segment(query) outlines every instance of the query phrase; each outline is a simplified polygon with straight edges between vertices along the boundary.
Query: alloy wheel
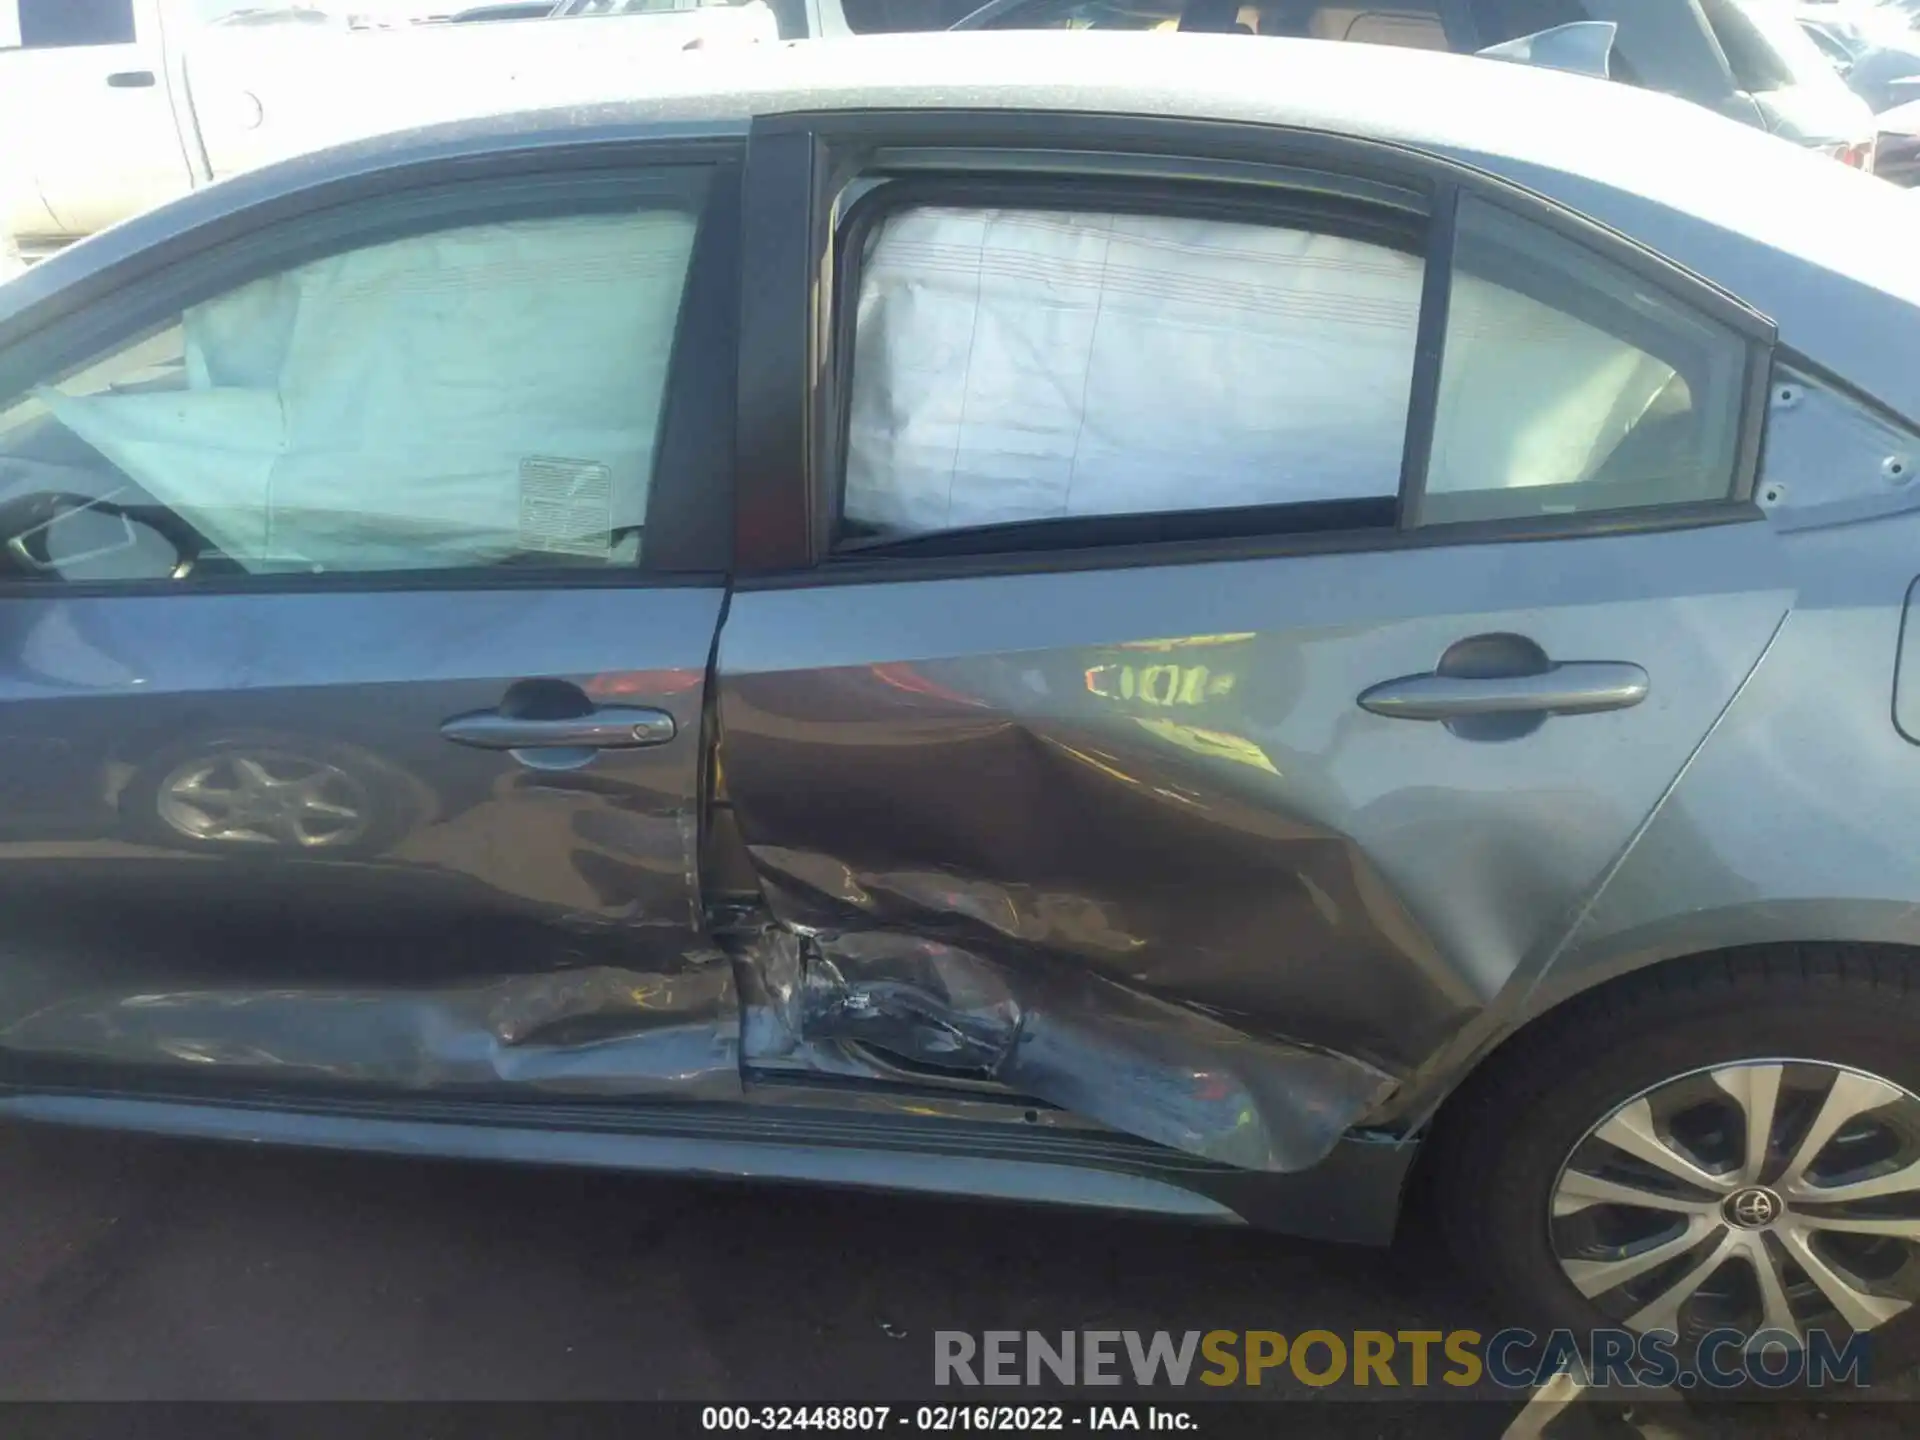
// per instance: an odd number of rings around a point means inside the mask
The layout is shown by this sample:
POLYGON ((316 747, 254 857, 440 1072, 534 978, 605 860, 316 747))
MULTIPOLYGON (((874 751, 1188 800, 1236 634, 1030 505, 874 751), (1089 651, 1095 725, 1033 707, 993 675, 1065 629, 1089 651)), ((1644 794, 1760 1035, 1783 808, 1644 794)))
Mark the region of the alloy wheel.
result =
POLYGON ((1552 1192, 1548 1221, 1555 1256, 1572 1284, 1610 1318, 1640 1332, 1667 1330, 1693 1341, 1718 1327, 1753 1335, 1780 1331, 1802 1346, 1809 1328, 1871 1332, 1920 1301, 1920 1097, 1878 1076, 1820 1061, 1755 1060, 1678 1075, 1639 1093, 1589 1130, 1564 1163, 1552 1192))
POLYGON ((206 843, 318 850, 350 846, 368 832, 371 805, 362 785, 344 770, 308 756, 273 749, 211 753, 177 765, 160 784, 156 805, 159 818, 180 836, 206 843))

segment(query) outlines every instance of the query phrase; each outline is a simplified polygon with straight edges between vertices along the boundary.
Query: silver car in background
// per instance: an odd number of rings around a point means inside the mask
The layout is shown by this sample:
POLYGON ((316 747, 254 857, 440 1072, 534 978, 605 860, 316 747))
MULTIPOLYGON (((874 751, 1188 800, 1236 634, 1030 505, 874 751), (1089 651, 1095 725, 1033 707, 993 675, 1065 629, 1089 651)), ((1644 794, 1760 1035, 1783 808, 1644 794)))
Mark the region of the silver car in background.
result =
POLYGON ((687 58, 624 104, 479 119, 313 155, 222 183, 76 244, 0 289, 0 1115, 159 1132, 1065 1202, 1376 1243, 1427 1204, 1511 1320, 1788 1350, 1871 1334, 1886 1365, 1920 1324, 1920 972, 1920 290, 1898 190, 1678 100, 1618 84, 1384 46, 1033 33, 864 39, 687 58))
POLYGON ((1366 3, 1332 3, 1328 0, 990 0, 954 28, 1154 31, 1304 38, 1472 53, 1557 27, 1598 21, 1618 28, 1609 73, 1618 80, 1684 98, 1860 168, 1871 168, 1875 130, 1867 103, 1852 93, 1782 0, 1370 0, 1366 3))

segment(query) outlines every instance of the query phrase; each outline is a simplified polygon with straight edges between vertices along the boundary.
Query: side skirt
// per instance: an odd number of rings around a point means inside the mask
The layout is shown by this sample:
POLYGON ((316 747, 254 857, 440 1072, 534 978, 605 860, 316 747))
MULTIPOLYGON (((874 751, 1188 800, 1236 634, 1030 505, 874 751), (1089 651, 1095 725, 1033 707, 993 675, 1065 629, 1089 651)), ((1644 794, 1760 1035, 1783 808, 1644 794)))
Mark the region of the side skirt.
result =
POLYGON ((806 1183, 1084 1208, 1258 1227, 1329 1240, 1382 1244, 1391 1238, 1413 1146, 1384 1139, 1348 1138, 1317 1167, 1287 1175, 1251 1173, 1106 1132, 1029 1129, 997 1124, 780 1107, 777 1116, 753 1105, 532 1104, 413 1098, 344 1099, 278 1094, 213 1099, 188 1093, 128 1095, 74 1087, 0 1089, 0 1118, 195 1138, 418 1156, 590 1167, 702 1178, 806 1183))

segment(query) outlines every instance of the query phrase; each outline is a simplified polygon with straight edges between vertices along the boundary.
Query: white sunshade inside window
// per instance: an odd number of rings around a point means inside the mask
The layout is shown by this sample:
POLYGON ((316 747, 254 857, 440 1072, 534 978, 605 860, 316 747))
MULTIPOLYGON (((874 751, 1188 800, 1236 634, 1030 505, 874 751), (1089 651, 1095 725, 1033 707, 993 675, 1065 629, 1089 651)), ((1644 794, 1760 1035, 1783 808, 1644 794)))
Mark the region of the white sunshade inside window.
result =
POLYGON ((314 262, 243 287, 184 314, 184 369, 176 387, 78 396, 49 387, 37 395, 59 420, 248 570, 424 568, 488 564, 526 553, 617 559, 613 533, 644 523, 657 425, 695 221, 685 212, 657 212, 499 223, 407 238, 314 262))
MULTIPOLYGON (((843 512, 852 524, 889 536, 1036 518, 1175 511, 1392 496, 1399 486, 1422 284, 1419 257, 1347 237, 1208 219, 926 207, 890 217, 870 240, 861 275, 843 512)), ((1584 482, 1675 377, 1671 367, 1551 307, 1474 275, 1457 271, 1431 489, 1477 491, 1584 482)))
POLYGON ((860 287, 845 503, 847 518, 894 534, 1020 519, 1257 505, 1293 500, 1391 496, 1398 484, 1420 291, 1419 258, 1340 237, 1221 221, 1164 217, 925 208, 889 218, 871 242, 860 287))

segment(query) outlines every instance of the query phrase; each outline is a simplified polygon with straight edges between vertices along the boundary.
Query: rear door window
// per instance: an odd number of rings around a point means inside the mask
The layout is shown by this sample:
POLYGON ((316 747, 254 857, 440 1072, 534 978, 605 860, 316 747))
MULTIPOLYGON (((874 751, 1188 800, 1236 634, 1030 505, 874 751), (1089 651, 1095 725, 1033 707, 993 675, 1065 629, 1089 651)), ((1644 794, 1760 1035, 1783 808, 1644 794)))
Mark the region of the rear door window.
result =
POLYGON ((1399 483, 1423 271, 1419 254, 1348 234, 1180 216, 927 206, 890 215, 871 236, 860 278, 844 516, 850 536, 886 539, 1014 521, 1280 506, 1317 501, 1372 501, 1388 524, 1399 483))
POLYGON ((1195 524, 1073 526, 1074 544, 1124 543, 1122 535, 1231 534, 1515 521, 1729 501, 1737 489, 1751 347, 1741 334, 1588 246, 1489 203, 1463 196, 1457 219, 1441 367, 1424 395, 1414 359, 1426 295, 1420 239, 1363 230, 1356 217, 1264 224, 1197 215, 919 205, 889 210, 866 234, 858 273, 840 535, 843 548, 860 549, 946 532, 1054 521, 1185 515, 1195 524), (1412 416, 1432 414, 1428 450, 1407 443, 1412 416))

